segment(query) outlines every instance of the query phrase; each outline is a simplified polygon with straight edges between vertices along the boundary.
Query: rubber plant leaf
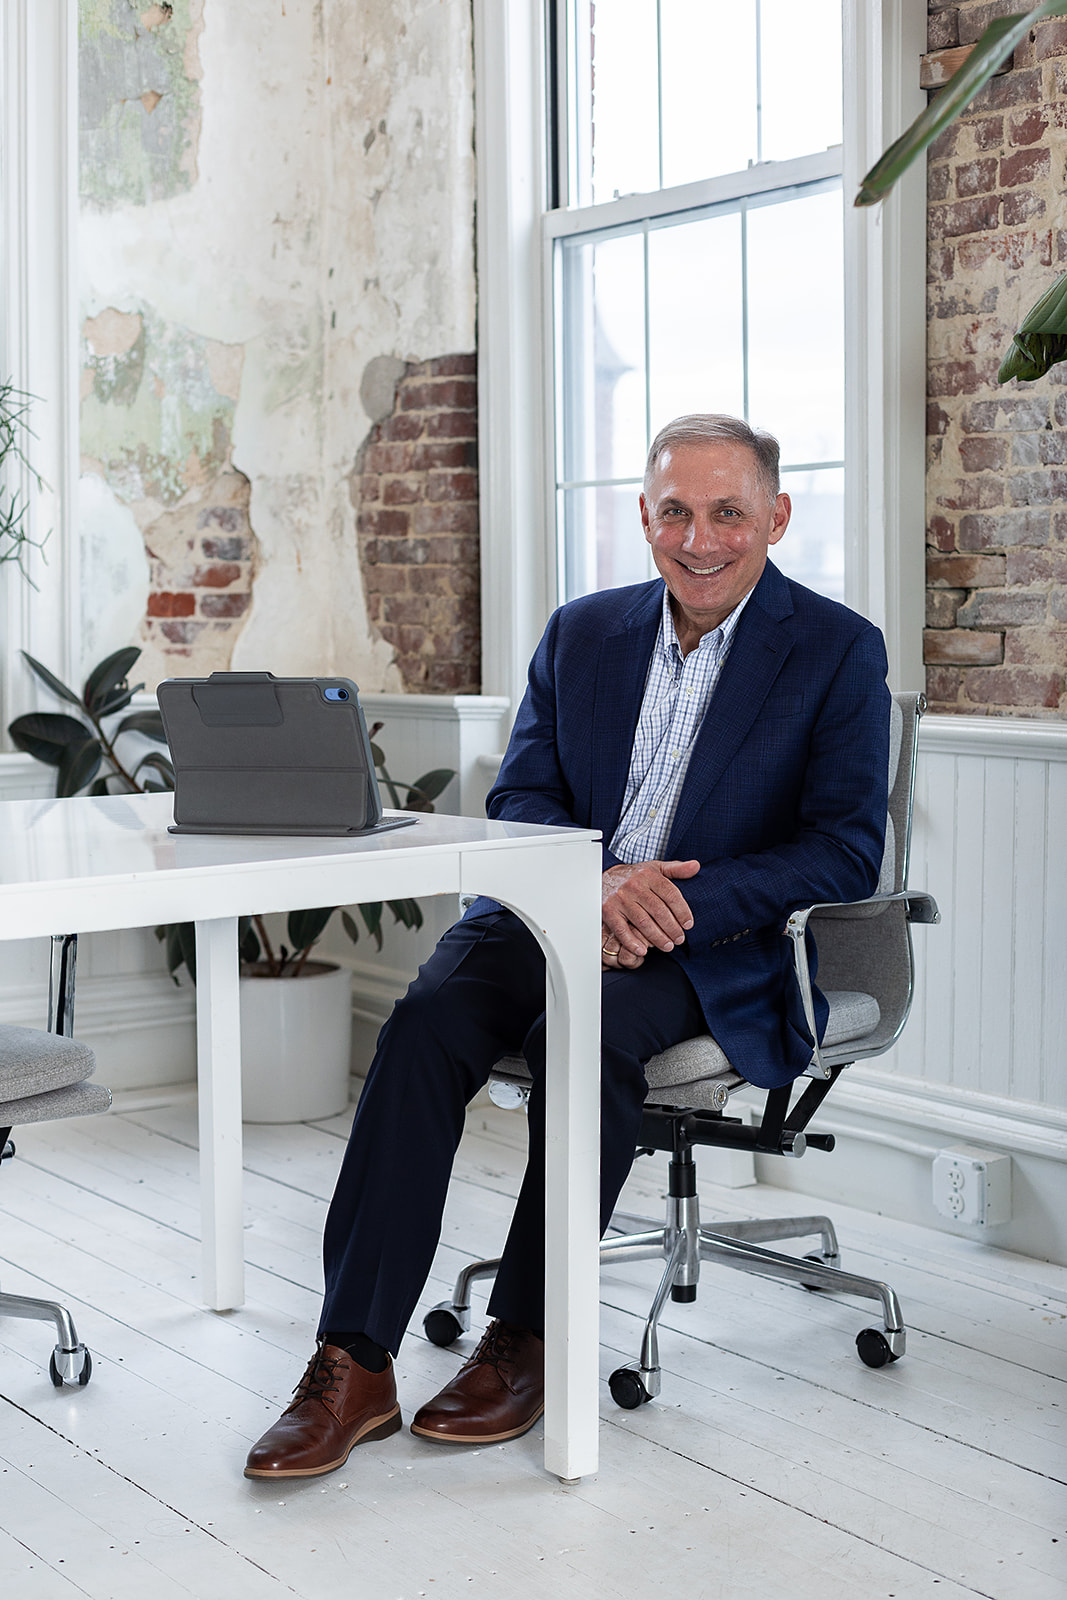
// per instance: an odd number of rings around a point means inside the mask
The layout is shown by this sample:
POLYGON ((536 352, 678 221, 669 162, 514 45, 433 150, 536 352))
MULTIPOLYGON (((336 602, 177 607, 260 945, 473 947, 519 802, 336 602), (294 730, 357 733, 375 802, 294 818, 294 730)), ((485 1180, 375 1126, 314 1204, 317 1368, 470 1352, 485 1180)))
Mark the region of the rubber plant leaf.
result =
POLYGON ((13 720, 8 730, 13 742, 18 749, 49 765, 59 766, 68 747, 85 741, 91 732, 84 723, 66 714, 52 713, 30 713, 13 720))
POLYGON ((427 801, 433 801, 442 793, 456 773, 452 769, 441 768, 432 770, 416 780, 412 787, 427 801))
POLYGON ((94 669, 85 682, 83 693, 83 703, 90 714, 99 715, 116 696, 116 690, 125 690, 128 672, 141 653, 137 647, 124 647, 106 658, 94 669))
POLYGON ((81 702, 76 694, 65 685, 46 667, 26 652, 20 652, 31 668, 54 693, 61 698, 81 709, 81 702))
POLYGON ((1014 379, 1033 381, 1041 377, 1055 364, 1067 358, 1067 274, 1063 274, 1031 309, 1015 335, 998 372, 998 384, 1014 379))
POLYGON ((910 165, 965 108, 1037 22, 1049 17, 1067 14, 1067 0, 1045 0, 1026 14, 998 18, 987 27, 960 68, 933 98, 904 134, 887 149, 863 179, 854 203, 858 207, 870 206, 883 199, 910 165))
POLYGON ((317 908, 318 909, 296 910, 289 913, 287 924, 288 936, 294 948, 294 952, 303 950, 314 944, 324 931, 334 911, 335 907, 317 908))
POLYGON ((165 744, 166 740, 161 714, 153 710, 137 711, 125 718, 116 731, 114 737, 126 732, 136 732, 165 744))
POLYGON ((70 797, 76 795, 95 778, 103 759, 103 751, 100 742, 94 738, 87 738, 80 742, 67 744, 59 765, 56 791, 57 797, 70 797))

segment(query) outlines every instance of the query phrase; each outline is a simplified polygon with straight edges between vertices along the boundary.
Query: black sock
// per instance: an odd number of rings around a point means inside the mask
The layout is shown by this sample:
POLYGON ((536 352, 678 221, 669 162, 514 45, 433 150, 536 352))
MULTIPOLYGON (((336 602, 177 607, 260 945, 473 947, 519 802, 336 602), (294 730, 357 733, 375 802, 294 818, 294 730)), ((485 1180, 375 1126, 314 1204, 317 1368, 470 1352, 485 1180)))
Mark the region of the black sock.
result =
POLYGON ((379 1373, 384 1371, 389 1361, 389 1352, 361 1332, 349 1331, 327 1331, 323 1337, 325 1343, 345 1350, 359 1366, 370 1373, 379 1373))

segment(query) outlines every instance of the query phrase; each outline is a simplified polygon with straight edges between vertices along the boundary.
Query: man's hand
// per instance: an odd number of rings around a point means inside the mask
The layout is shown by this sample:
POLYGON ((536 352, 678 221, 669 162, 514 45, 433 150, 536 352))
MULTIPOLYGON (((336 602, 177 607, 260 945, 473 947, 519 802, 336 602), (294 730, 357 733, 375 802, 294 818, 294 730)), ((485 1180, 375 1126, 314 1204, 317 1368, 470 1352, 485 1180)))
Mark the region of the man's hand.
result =
POLYGON ((673 880, 690 878, 700 870, 700 861, 652 861, 610 868, 602 874, 602 952, 604 966, 610 970, 616 968, 632 969, 641 966, 650 946, 667 953, 684 942, 686 932, 694 926, 694 919, 687 903, 673 880))

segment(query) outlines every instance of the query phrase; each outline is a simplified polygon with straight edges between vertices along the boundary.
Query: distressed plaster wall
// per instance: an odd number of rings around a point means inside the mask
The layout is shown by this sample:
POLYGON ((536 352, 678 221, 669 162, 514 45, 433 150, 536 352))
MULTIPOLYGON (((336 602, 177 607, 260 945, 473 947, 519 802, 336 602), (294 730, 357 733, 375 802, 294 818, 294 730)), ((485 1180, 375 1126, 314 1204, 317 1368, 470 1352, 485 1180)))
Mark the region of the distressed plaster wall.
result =
POLYGON ((299 673, 345 671, 370 690, 402 688, 393 648, 367 617, 349 478, 375 418, 360 398, 364 375, 385 360, 403 366, 474 348, 473 92, 470 0, 175 0, 173 7, 126 0, 81 0, 82 121, 80 253, 83 279, 82 518, 85 665, 132 639, 142 645, 144 679, 230 666, 299 673))

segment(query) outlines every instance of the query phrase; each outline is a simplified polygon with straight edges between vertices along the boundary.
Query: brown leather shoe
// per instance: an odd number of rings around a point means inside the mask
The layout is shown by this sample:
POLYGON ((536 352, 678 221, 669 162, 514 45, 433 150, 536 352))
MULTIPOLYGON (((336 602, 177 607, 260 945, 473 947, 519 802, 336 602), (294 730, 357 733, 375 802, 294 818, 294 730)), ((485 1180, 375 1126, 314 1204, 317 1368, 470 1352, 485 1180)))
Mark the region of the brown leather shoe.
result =
POLYGON ((388 1437, 402 1426, 391 1361, 382 1373, 370 1373, 358 1365, 342 1348, 324 1344, 317 1347, 286 1411, 249 1452, 244 1475, 250 1478, 279 1478, 312 1476, 327 1473, 343 1465, 355 1444, 388 1437))
POLYGON ((544 1412, 544 1344, 540 1336, 498 1320, 491 1323, 474 1353, 450 1383, 417 1412, 411 1424, 412 1433, 425 1438, 447 1442, 481 1444, 511 1439, 525 1433, 544 1412))

